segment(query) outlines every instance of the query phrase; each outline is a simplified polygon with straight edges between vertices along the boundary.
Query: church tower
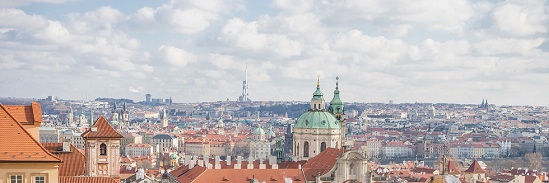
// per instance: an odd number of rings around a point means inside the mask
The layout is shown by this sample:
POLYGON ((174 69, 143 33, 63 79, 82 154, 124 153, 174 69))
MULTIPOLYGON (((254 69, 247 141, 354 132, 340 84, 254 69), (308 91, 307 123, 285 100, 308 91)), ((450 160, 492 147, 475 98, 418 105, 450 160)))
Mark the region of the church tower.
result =
POLYGON ((168 126, 168 119, 167 114, 165 109, 163 110, 162 111, 161 122, 161 126, 164 128, 168 126))
POLYGON ((121 125, 124 127, 126 127, 128 125, 129 121, 129 113, 127 109, 126 103, 123 104, 122 113, 121 111, 122 115, 122 121, 121 125))
POLYGON ((217 124, 217 130, 218 134, 223 135, 224 135, 224 123, 222 118, 220 118, 217 124))
POLYGON ((85 143, 86 172, 87 176, 108 177, 119 178, 120 174, 120 141, 123 136, 118 133, 101 115, 90 128, 81 135, 84 139, 85 143))
POLYGON ((340 135, 341 135, 340 139, 340 143, 345 146, 346 136, 345 138, 346 130, 346 122, 344 110, 344 105, 340 98, 339 94, 339 90, 338 83, 339 77, 336 77, 336 87, 334 91, 334 95, 329 107, 328 111, 339 121, 341 127, 340 128, 340 135))
POLYGON ((301 115, 296 122, 293 129, 292 160, 294 161, 307 160, 315 156, 327 148, 341 148, 341 143, 340 138, 341 130, 340 121, 335 118, 331 113, 326 111, 324 97, 323 99, 323 94, 320 89, 319 79, 317 79, 317 86, 310 103, 310 107, 308 111, 301 115))

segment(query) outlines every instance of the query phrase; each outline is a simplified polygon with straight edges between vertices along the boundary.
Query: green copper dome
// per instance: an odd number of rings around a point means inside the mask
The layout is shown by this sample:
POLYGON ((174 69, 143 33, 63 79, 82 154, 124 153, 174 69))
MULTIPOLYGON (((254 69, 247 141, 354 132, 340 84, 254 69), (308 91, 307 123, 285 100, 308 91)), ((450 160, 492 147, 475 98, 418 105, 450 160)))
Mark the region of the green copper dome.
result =
POLYGON ((170 159, 174 160, 178 160, 179 158, 177 154, 174 153, 170 155, 170 159))
POLYGON ((334 91, 334 96, 330 104, 328 111, 335 115, 336 114, 344 114, 344 107, 343 103, 340 98, 339 93, 338 83, 339 77, 336 77, 336 88, 334 91))
POLYGON ((315 111, 308 111, 303 114, 298 118, 294 127, 295 128, 307 128, 314 129, 323 128, 330 129, 335 128, 339 129, 340 127, 338 120, 330 113, 329 112, 315 111))
POLYGON ((316 90, 313 94, 313 96, 312 100, 324 100, 323 98, 323 94, 320 90, 319 78, 317 81, 317 86, 316 90))
POLYGON ((262 129, 260 125, 258 125, 258 127, 254 129, 252 133, 255 135, 265 135, 265 131, 262 129))

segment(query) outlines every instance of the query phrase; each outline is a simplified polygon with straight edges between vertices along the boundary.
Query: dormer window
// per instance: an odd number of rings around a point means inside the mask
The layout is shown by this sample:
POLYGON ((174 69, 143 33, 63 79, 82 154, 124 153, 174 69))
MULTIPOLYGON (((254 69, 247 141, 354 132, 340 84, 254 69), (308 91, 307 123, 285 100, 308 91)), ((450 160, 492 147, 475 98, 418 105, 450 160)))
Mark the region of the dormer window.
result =
POLYGON ((102 143, 100 146, 100 155, 105 156, 107 155, 107 148, 106 144, 102 143))

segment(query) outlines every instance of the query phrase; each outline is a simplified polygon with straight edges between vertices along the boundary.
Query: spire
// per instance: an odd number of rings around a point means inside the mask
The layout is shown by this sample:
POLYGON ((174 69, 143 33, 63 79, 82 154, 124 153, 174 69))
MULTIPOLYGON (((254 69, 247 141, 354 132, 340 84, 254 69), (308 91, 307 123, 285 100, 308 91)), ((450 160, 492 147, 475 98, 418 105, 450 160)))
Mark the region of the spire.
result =
POLYGON ((324 101, 323 94, 320 90, 319 77, 320 77, 318 74, 317 79, 317 86, 316 90, 313 94, 313 98, 311 99, 310 108, 309 110, 312 111, 324 111, 325 109, 325 105, 324 101))
POLYGON ((317 75, 317 89, 320 89, 320 86, 319 81, 320 75, 317 75))
POLYGON ((339 93, 340 93, 339 89, 338 84, 339 77, 336 77, 336 87, 334 91, 334 95, 332 100, 330 103, 329 112, 331 112, 333 114, 344 114, 344 107, 343 103, 340 98, 339 93))
POLYGON ((249 97, 248 91, 248 87, 247 76, 248 78, 247 69, 247 65, 245 68, 245 77, 243 81, 242 91, 242 95, 239 97, 238 101, 241 102, 248 102, 249 100, 248 95, 249 97))

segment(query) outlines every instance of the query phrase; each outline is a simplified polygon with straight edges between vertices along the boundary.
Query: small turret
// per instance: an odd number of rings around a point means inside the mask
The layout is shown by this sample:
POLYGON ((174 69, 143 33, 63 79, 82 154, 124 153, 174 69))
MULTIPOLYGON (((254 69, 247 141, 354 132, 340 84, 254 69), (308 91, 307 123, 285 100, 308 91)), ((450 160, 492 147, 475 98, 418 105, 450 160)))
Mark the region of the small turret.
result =
POLYGON ((339 93, 338 83, 339 77, 336 77, 336 87, 334 91, 334 96, 330 104, 328 111, 333 114, 336 118, 336 119, 341 120, 342 115, 344 115, 344 107, 343 103, 340 98, 339 93))

